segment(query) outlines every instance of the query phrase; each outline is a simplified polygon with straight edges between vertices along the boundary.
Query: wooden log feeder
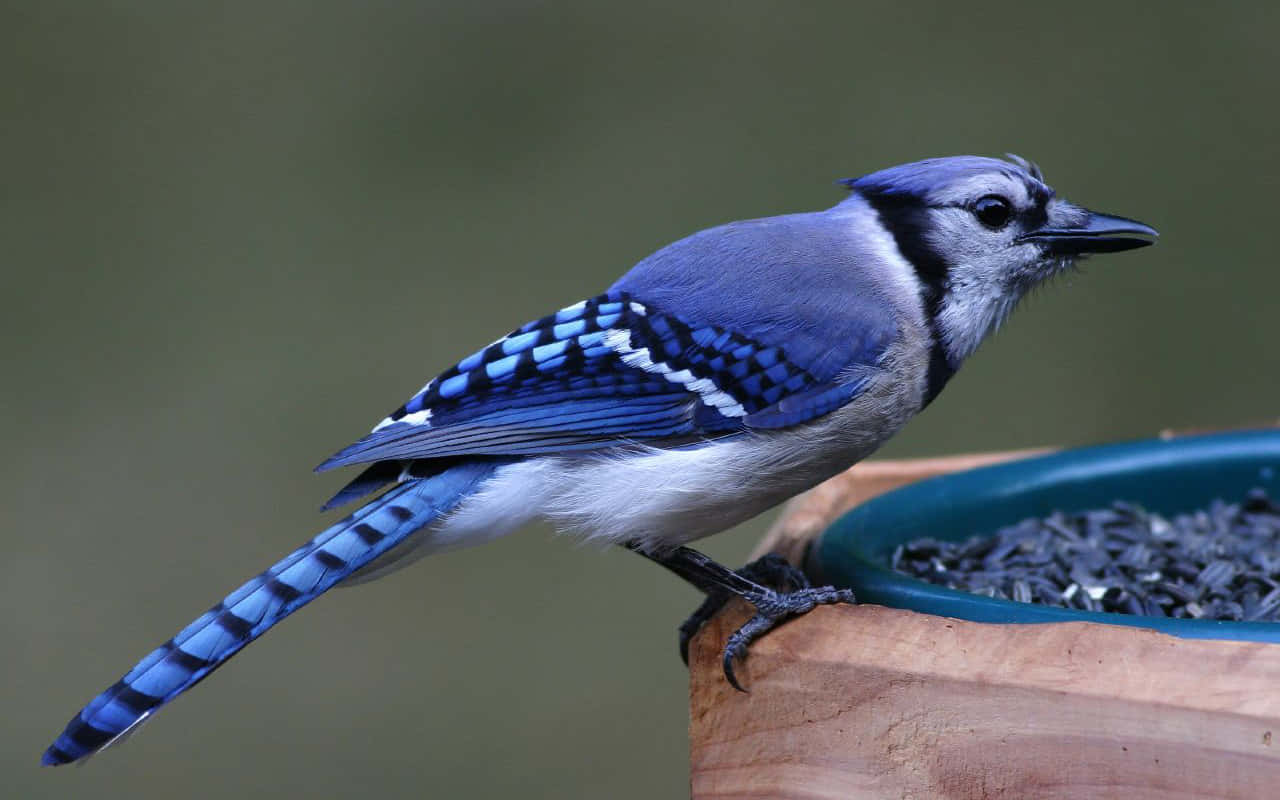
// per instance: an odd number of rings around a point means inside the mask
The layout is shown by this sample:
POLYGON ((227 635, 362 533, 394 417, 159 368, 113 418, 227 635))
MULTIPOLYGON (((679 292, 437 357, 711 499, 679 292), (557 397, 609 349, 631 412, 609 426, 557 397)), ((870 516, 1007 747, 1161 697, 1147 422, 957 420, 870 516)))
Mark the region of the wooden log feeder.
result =
MULTIPOLYGON (((691 645, 691 786, 693 798, 903 798, 959 800, 1078 798, 1280 798, 1280 647, 1264 643, 1179 638, 1154 631, 1083 622, 1051 624, 984 624, 871 605, 821 607, 757 640, 737 673, 750 693, 738 693, 725 682, 719 657, 725 640, 751 613, 741 602, 730 605, 700 632, 691 645)), ((863 464, 792 502, 761 545, 761 552, 780 552, 800 564, 808 543, 840 513, 876 494, 917 479, 1039 452, 1027 452, 863 464)))

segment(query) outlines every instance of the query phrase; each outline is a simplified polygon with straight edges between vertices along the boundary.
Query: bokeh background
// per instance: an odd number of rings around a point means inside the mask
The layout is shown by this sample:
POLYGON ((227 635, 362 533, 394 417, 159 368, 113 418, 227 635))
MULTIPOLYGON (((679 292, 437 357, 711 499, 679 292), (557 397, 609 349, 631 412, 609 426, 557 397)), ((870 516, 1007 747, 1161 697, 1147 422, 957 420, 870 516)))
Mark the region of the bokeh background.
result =
MULTIPOLYGON (((1141 218, 1163 231, 1159 246, 1099 261, 1029 300, 929 409, 883 452, 896 456, 1145 437, 1164 427, 1228 425, 1278 416, 1276 261, 1278 13, 1274 3, 873 4, 388 3, 6 2, 0 9, 0 328, 4 344, 0 468, 0 781, 9 797, 678 797, 687 793, 686 674, 675 654, 675 625, 699 598, 667 573, 623 552, 596 552, 534 528, 489 547, 442 556, 372 585, 331 593, 277 629, 119 748, 82 769, 40 770, 37 756, 69 716, 150 648, 322 525, 314 509, 347 476, 310 474, 315 462, 358 436, 438 370, 518 324, 600 290, 647 252, 692 231, 732 219, 824 207, 842 196, 832 180, 931 155, 1016 152, 1037 159, 1061 194, 1102 210, 1141 218)), ((737 564, 764 529, 766 517, 706 544, 711 554, 737 564)))

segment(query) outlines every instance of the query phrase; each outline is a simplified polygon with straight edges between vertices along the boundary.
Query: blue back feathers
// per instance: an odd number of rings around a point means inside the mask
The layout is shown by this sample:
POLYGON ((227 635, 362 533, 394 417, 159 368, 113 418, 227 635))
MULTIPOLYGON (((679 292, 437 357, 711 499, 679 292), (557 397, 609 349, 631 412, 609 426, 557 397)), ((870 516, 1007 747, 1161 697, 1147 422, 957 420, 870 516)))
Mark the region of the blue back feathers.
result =
POLYGON ((694 234, 652 254, 615 283, 613 289, 626 291, 655 307, 674 310, 691 323, 729 329, 762 344, 783 348, 789 361, 821 383, 836 381, 842 372, 875 366, 890 342, 898 335, 897 323, 883 285, 875 283, 875 270, 864 269, 875 254, 869 253, 838 207, 827 211, 734 222, 694 234))
MULTIPOLYGON (((677 298, 661 274, 658 284, 626 289, 649 273, 665 273, 667 262, 645 261, 610 291, 523 326, 445 371, 389 416, 373 433, 322 463, 320 470, 357 463, 473 456, 523 456, 604 448, 627 442, 680 443, 753 429, 785 427, 812 419, 845 404, 861 387, 866 373, 850 374, 848 369, 875 365, 895 330, 891 322, 872 326, 888 314, 855 316, 862 307, 855 298, 823 296, 822 305, 841 304, 833 325, 821 326, 814 309, 801 309, 788 320, 772 310, 764 320, 750 315, 766 306, 763 295, 749 300, 739 282, 734 292, 715 296, 715 286, 677 298), (651 294, 682 311, 678 315, 647 299, 651 294)), ((369 485, 366 474, 338 495, 342 499, 369 485)), ((795 291, 784 282, 802 277, 779 272, 777 291, 795 291)), ((712 265, 686 260, 685 270, 708 270, 712 265)), ((822 289, 835 291, 836 272, 822 289)), ((811 269, 819 269, 816 250, 811 269)))

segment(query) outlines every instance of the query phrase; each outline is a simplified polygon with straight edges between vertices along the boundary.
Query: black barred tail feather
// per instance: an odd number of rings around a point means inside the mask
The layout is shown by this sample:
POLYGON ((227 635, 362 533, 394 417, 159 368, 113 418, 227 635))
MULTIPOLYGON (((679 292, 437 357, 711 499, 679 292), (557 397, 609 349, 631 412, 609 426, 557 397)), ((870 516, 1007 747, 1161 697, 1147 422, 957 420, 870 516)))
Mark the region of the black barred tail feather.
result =
POLYGON ((161 707, 198 682, 285 617, 386 552, 454 506, 494 471, 493 463, 461 464, 437 475, 395 487, 325 531, 235 591, 141 661, 119 681, 99 695, 69 721, 64 731, 42 756, 44 765, 58 765, 86 758, 130 732, 161 707))

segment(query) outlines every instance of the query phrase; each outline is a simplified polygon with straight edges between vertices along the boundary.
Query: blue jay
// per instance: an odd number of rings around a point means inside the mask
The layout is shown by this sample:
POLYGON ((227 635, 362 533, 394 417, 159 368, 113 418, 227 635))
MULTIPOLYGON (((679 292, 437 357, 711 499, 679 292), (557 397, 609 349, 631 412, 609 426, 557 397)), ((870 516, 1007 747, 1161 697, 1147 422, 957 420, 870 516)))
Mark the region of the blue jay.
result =
POLYGON ((1157 231, 1136 221, 1091 212, 1057 197, 1035 165, 1013 156, 1007 161, 969 156, 923 160, 845 181, 849 196, 828 210, 729 223, 694 234, 646 257, 603 293, 525 325, 445 370, 356 442, 325 461, 318 470, 367 464, 324 508, 383 492, 240 587, 150 654, 77 713, 42 758, 49 766, 82 760, 126 734, 292 612, 340 582, 350 584, 380 576, 424 556, 499 538, 538 518, 592 540, 621 544, 677 573, 709 596, 701 615, 682 629, 682 647, 700 618, 731 595, 747 599, 759 613, 731 638, 724 651, 725 676, 737 688, 732 666, 755 637, 816 605, 853 600, 848 590, 813 586, 774 560, 734 572, 685 545, 735 525, 836 474, 869 455, 933 400, 959 367, 1032 287, 1069 268, 1082 255, 1131 249, 1152 243, 1157 231))

